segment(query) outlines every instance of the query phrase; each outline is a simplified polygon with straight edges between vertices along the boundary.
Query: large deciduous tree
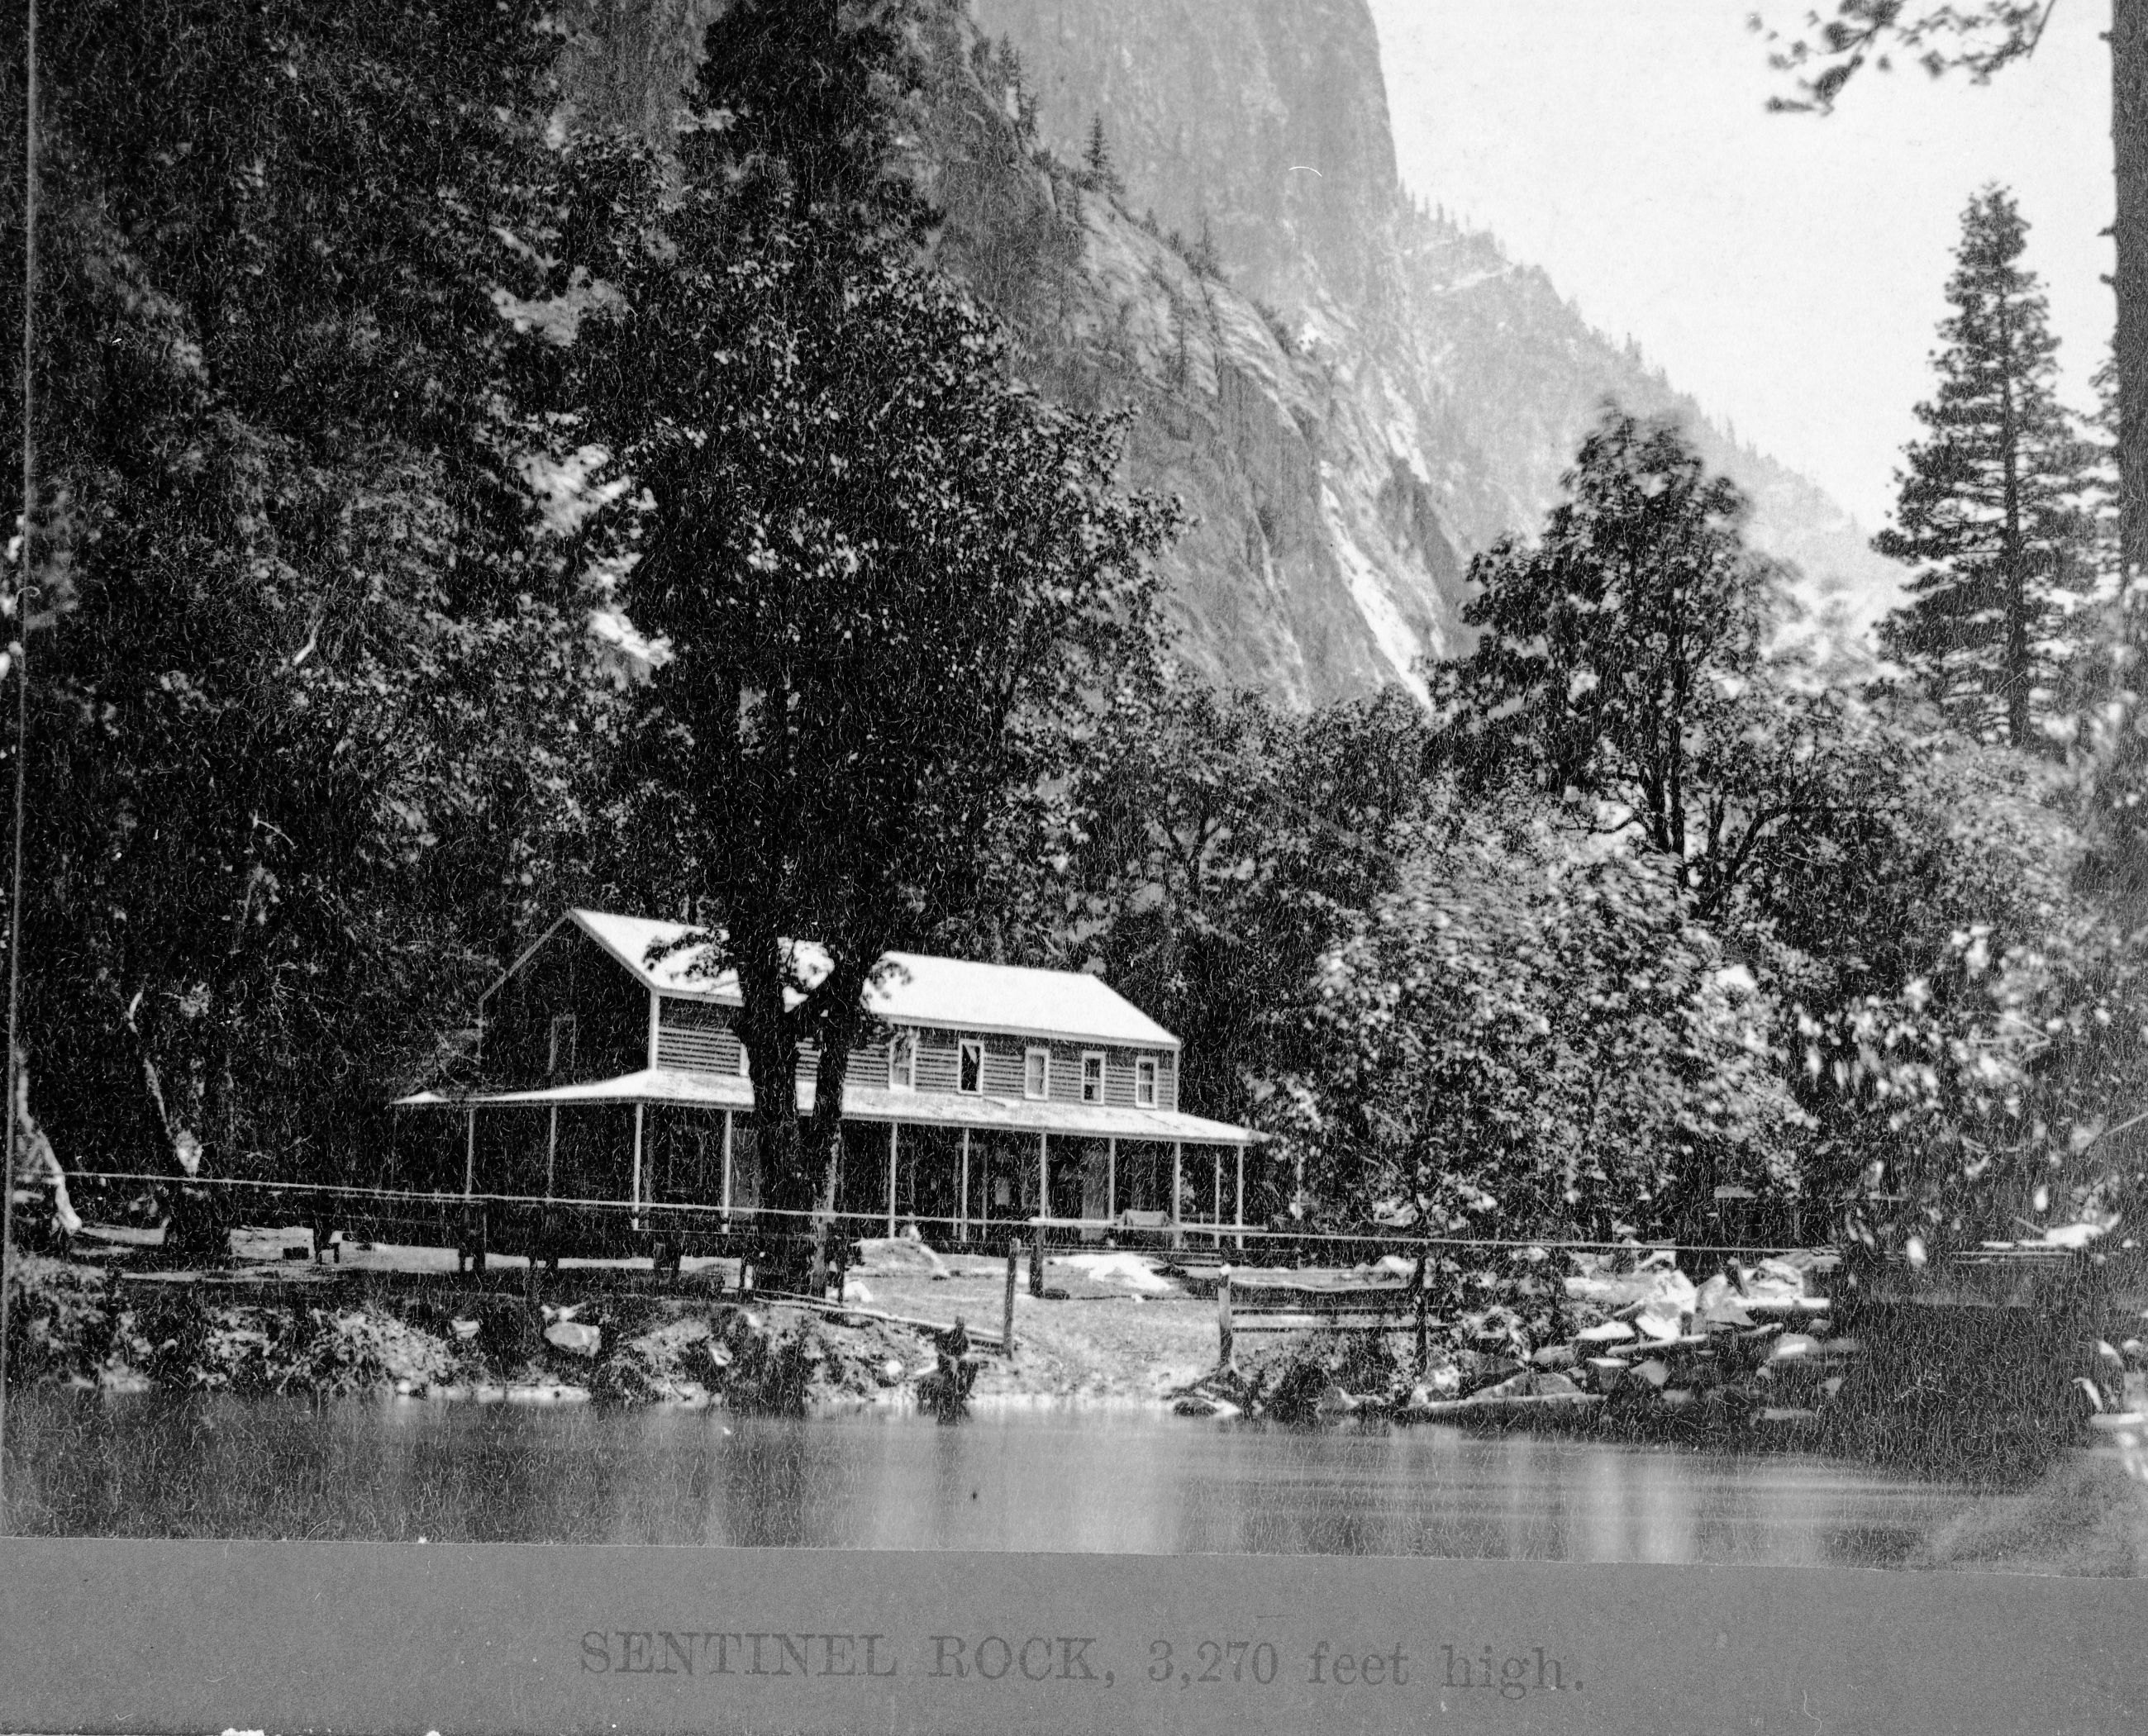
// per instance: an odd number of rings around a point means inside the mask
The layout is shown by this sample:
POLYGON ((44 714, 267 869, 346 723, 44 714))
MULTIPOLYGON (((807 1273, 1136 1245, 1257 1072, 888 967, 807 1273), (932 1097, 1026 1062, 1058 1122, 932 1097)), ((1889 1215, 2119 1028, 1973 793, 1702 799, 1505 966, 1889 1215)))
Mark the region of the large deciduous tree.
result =
MULTIPOLYGON (((585 623, 592 599, 546 539, 524 464, 544 459, 550 437, 516 410, 526 354, 492 299, 538 283, 511 238, 544 223, 545 76, 557 43, 534 8, 150 3, 48 8, 41 43, 44 139, 36 360, 38 454, 23 993, 39 1109, 72 1161, 133 1167, 154 1162, 338 1171, 380 1152, 388 1098, 485 978, 487 958, 549 871, 600 698, 585 623)), ((5 324, 19 330, 21 273, 0 285, 5 324)))
POLYGON ((1875 549, 1915 567, 1909 603, 1880 625, 1883 647, 1915 672, 1949 721, 1973 738, 2032 748, 2043 740, 2074 645, 2063 598, 2093 588, 2093 522, 2086 503, 2093 452, 2055 395, 2056 349, 2037 276, 2022 263, 2027 228, 2010 193, 1995 185, 1970 199, 1947 294, 1953 311, 1940 326, 1937 395, 1915 409, 1929 435, 1907 449, 1894 526, 1874 539, 1875 549))
POLYGON ((1729 479, 1711 474, 1673 423, 1641 421, 1614 409, 1585 439, 1538 540, 1504 539, 1474 560, 1464 620, 1481 631, 1470 656, 1434 670, 1450 746, 1469 790, 1516 779, 1610 831, 1634 835, 1666 860, 1704 919, 1724 910, 1740 886, 1819 815, 1859 799, 1865 729, 1856 707, 1768 653, 1769 635, 1784 601, 1779 569, 1744 546, 1744 499, 1729 479))
POLYGON ((588 144, 586 185, 560 251, 610 286, 574 340, 581 431, 609 454, 599 485, 619 491, 595 527, 610 544, 632 620, 670 650, 645 690, 623 823, 640 850, 640 896, 695 896, 723 965, 737 971, 767 1206, 828 1222, 841 1176, 842 1091, 849 1053, 865 1030, 864 994, 886 950, 918 944, 971 900, 988 840, 1006 803, 1066 773, 1069 744, 1150 643, 1153 605, 1145 560, 1168 531, 1171 507, 1117 490, 1115 424, 1051 409, 1012 378, 1001 331, 957 286, 915 261, 919 208, 890 164, 890 110, 903 91, 902 38, 866 8, 755 7, 731 15, 732 54, 713 36, 695 108, 708 121, 681 146, 677 186, 637 147, 588 144), (802 1128, 796 1105, 798 1053, 807 1042, 818 1055, 813 1108, 802 1128))

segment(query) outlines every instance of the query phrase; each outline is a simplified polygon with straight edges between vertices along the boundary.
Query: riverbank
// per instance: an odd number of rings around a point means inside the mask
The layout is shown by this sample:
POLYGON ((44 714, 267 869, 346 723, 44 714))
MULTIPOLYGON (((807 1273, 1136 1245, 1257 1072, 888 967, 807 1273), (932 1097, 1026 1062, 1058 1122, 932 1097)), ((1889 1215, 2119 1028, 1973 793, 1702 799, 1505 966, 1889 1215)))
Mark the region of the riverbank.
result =
MULTIPOLYGON (((1050 1259, 1036 1295, 1023 1257, 1014 1275, 1011 1357, 999 1347, 1010 1282, 1007 1261, 896 1239, 866 1241, 838 1311, 740 1293, 732 1262, 695 1262, 670 1280, 621 1262, 568 1262, 555 1273, 500 1261, 483 1277, 458 1272, 448 1250, 342 1245, 317 1260, 304 1230, 236 1232, 228 1261, 212 1269, 178 1269, 144 1238, 85 1238, 73 1260, 25 1260, 11 1315, 10 1380, 126 1390, 344 1396, 383 1392, 459 1400, 728 1407, 800 1414, 818 1407, 933 1402, 943 1331, 966 1327, 974 1403, 1100 1401, 1177 1409, 1182 1416, 1309 1422, 1357 1417, 1723 1445, 1745 1451, 1809 1449, 1904 1462, 1951 1477, 2026 1485, 2074 1441, 2074 1425, 2055 1407, 1948 1404, 1935 1352, 1906 1371, 1827 1322, 1831 1305, 1801 1272, 1776 1261, 1698 1286, 1656 1258, 1578 1272, 1537 1341, 1461 1342, 1435 1317, 1421 1359, 1410 1332, 1311 1332, 1322 1300, 1409 1322, 1399 1281, 1378 1272, 1240 1273, 1238 1329, 1224 1360, 1216 1274, 1132 1252, 1071 1252, 1050 1259)), ((2079 1397, 2058 1370, 2061 1402, 2079 1397)))
MULTIPOLYGON (((380 1392, 479 1400, 671 1404, 793 1411, 829 1404, 913 1402, 939 1359, 930 1330, 874 1317, 886 1312, 950 1327, 959 1320, 995 1343, 1005 1299, 1005 1262, 936 1256, 890 1244, 850 1275, 846 1298, 856 1311, 836 1315, 734 1292, 720 1271, 690 1272, 667 1290, 591 1264, 542 1276, 534 1311, 517 1273, 498 1274, 485 1286, 360 1249, 333 1265, 258 1258, 243 1238, 233 1265, 211 1272, 160 1269, 121 1245, 83 1259, 21 1257, 10 1311, 9 1382, 103 1388, 348 1396, 380 1392)), ((1162 1402, 1215 1362, 1214 1311, 1130 1262, 1117 1279, 1092 1277, 1078 1262, 1052 1263, 1051 1297, 1031 1297, 1024 1275, 1015 1299, 1016 1355, 976 1357, 977 1400, 1095 1399, 1162 1402)), ((279 1237, 254 1237, 279 1256, 279 1237)))

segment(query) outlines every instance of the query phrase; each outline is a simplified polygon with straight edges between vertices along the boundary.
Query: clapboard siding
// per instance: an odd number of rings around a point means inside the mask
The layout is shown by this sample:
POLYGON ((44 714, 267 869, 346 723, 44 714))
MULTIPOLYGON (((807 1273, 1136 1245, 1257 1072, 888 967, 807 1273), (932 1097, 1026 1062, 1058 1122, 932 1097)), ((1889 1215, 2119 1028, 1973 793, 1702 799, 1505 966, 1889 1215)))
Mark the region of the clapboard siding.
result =
MULTIPOLYGON (((745 1074, 735 1010, 665 996, 660 1004, 656 1065, 669 1069, 743 1077, 745 1074)), ((1051 1056, 1048 1097, 1054 1102, 1080 1103, 1082 1058, 1096 1046, 1061 1041, 1036 1044, 1002 1035, 985 1035, 984 1094, 1018 1099, 1024 1095, 1027 1050, 1046 1046, 1051 1056)), ((1157 1108, 1176 1108, 1175 1070, 1172 1053, 1114 1046, 1105 1048, 1105 1104, 1120 1107, 1136 1107, 1136 1065, 1145 1056, 1157 1061, 1157 1108)), ((950 1029, 919 1029, 915 1086, 919 1092, 956 1092, 959 1081, 959 1046, 964 1034, 950 1029)), ((885 1035, 853 1051, 848 1077, 860 1085, 879 1088, 888 1084, 889 1041, 885 1035)), ((799 1078, 810 1081, 816 1076, 818 1055, 811 1043, 800 1046, 799 1078)))
POLYGON ((954 1092, 959 1089, 959 1040, 954 1032, 926 1029, 920 1031, 916 1081, 917 1091, 954 1092))
POLYGON ((1023 1094, 1026 1045, 1014 1039, 1001 1036, 986 1036, 983 1084, 985 1095, 1019 1097, 1023 1094))
POLYGON ((735 1077, 741 1074, 741 1046, 735 1033, 728 1031, 689 1030, 666 1024, 660 1026, 657 1061, 660 1067, 687 1071, 698 1071, 735 1077))
POLYGON ((647 994, 595 942, 572 926, 559 926, 545 936, 499 986, 484 1016, 481 1055, 484 1082, 490 1089, 530 1089, 614 1076, 645 1065, 648 1029, 647 994), (553 1021, 573 1017, 573 1038, 556 1054, 552 1039, 553 1021))

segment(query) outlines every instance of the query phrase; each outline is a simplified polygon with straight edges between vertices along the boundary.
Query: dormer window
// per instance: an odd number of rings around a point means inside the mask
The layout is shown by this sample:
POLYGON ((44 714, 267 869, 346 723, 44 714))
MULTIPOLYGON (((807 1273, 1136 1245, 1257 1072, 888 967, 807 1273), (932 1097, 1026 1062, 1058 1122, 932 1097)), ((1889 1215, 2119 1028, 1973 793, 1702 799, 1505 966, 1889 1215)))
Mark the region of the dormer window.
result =
POLYGON ((914 1032, 897 1031, 891 1038, 888 1053, 888 1085, 891 1091, 913 1091, 916 1085, 916 1040, 914 1032))
POLYGON ((548 1072, 554 1076, 574 1071, 577 1017, 573 1013, 554 1016, 550 1022, 548 1072))
POLYGON ((983 1088, 984 1046, 981 1039, 963 1039, 959 1042, 957 1087, 960 1093, 981 1094, 983 1088))
POLYGON ((1082 1064, 1081 1100, 1083 1103, 1102 1104, 1105 1099, 1105 1055, 1098 1051, 1084 1053, 1082 1064))
POLYGON ((1137 1107, 1155 1108, 1157 1100, 1157 1062, 1154 1057, 1143 1056, 1137 1059, 1135 1065, 1135 1101, 1137 1107))
POLYGON ((1031 1099, 1043 1099, 1049 1096, 1050 1069, 1050 1050, 1044 1047, 1032 1047, 1026 1050, 1025 1058, 1024 1096, 1031 1099))

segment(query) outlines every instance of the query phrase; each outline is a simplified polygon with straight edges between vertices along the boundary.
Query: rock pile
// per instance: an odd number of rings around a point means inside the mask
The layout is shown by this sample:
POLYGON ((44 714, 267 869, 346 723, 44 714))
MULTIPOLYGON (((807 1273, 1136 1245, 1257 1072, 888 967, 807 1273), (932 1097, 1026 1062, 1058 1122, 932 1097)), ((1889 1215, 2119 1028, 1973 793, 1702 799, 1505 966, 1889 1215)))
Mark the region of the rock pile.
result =
POLYGON ((1387 1333, 1325 1333, 1293 1341, 1251 1368, 1221 1367, 1176 1394, 1176 1411, 1191 1416, 1264 1415, 1282 1420, 1315 1420, 1354 1415, 1498 1422, 1576 1417, 1642 1433, 1658 1426, 1794 1428, 1816 1422, 1860 1348, 1851 1340, 1825 1336, 1828 1302, 1809 1293, 1805 1271, 1779 1259, 1730 1264, 1698 1286, 1664 1252, 1588 1260, 1564 1284, 1570 1333, 1537 1346, 1441 1347, 1422 1372, 1403 1367, 1387 1333))

